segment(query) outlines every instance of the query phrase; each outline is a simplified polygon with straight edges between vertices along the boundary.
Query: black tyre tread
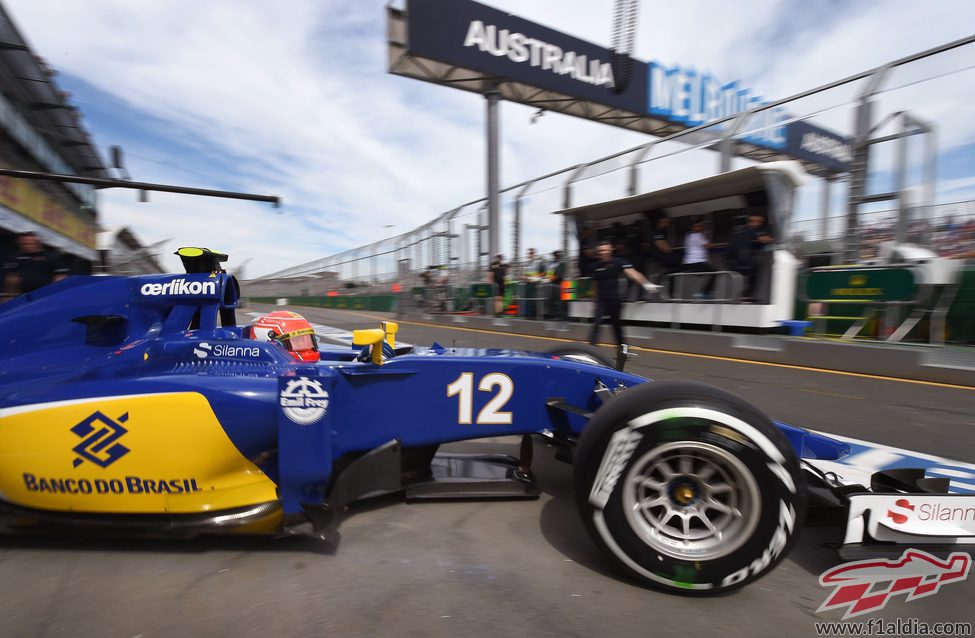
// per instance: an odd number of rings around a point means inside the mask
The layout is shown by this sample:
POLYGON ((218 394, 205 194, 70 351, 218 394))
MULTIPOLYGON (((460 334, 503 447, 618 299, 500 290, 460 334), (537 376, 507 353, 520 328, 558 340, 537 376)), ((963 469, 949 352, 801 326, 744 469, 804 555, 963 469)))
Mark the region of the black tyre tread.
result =
POLYGON ((653 588, 686 595, 718 594, 727 592, 750 583, 770 572, 787 554, 795 542, 805 517, 805 497, 797 456, 785 435, 761 411, 734 394, 707 384, 689 381, 662 381, 646 383, 629 389, 598 410, 580 436, 574 458, 574 485, 577 508, 589 533, 614 563, 624 571, 630 579, 653 588), (766 570, 756 576, 751 576, 736 584, 712 590, 685 590, 666 587, 635 574, 605 547, 596 530, 591 515, 592 507, 588 501, 591 485, 609 439, 621 425, 657 406, 671 405, 716 407, 755 426, 782 452, 787 461, 787 467, 797 487, 795 528, 781 554, 766 570))

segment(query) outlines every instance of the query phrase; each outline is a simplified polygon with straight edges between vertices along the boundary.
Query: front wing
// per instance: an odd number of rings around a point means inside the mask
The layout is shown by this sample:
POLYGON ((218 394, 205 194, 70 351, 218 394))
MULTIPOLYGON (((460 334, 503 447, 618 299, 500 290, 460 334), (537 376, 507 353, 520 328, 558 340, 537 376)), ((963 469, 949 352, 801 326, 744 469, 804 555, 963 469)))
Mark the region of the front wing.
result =
MULTIPOLYGON (((961 494, 873 493, 848 494, 846 531, 840 553, 845 558, 854 558, 867 554, 888 553, 884 550, 894 550, 893 546, 927 547, 934 546, 946 549, 975 550, 975 495, 961 494)), ((900 547, 891 553, 900 554, 900 547)))

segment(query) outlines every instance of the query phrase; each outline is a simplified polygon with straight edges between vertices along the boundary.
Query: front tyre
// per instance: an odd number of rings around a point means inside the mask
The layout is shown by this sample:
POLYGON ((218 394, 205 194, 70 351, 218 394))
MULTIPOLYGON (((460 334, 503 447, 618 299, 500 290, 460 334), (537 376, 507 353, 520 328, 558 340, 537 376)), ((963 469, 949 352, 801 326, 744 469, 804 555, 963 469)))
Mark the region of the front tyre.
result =
POLYGON ((629 389, 598 410, 581 435, 576 452, 575 479, 577 503, 591 537, 633 579, 651 587, 681 593, 704 593, 730 590, 753 581, 771 570, 789 551, 804 516, 805 498, 797 457, 783 433, 754 407, 730 393, 697 382, 651 382, 629 389))

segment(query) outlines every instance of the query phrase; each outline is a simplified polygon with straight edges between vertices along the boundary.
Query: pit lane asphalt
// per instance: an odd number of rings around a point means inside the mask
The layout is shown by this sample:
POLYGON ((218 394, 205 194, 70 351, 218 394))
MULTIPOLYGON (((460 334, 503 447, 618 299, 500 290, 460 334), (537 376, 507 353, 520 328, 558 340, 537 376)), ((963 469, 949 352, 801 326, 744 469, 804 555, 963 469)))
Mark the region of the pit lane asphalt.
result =
MULTIPOLYGON (((812 636, 815 622, 839 620, 839 613, 815 613, 830 591, 818 585, 818 574, 841 561, 825 544, 840 539, 838 527, 807 526, 789 557, 766 578, 734 593, 701 599, 663 594, 632 585, 613 571, 589 540, 572 503, 571 467, 554 460, 550 450, 536 445, 535 471, 544 493, 538 501, 406 504, 393 496, 355 506, 342 525, 342 541, 332 555, 312 541, 215 538, 184 541, 99 540, 4 537, 0 543, 0 581, 7 586, 0 600, 0 636, 514 636, 812 636)), ((775 418, 805 427, 975 463, 975 391, 668 354, 642 353, 627 369, 653 379, 697 379, 736 392, 775 418)), ((928 622, 975 621, 971 605, 975 576, 928 598, 909 602, 896 596, 883 612, 859 618, 916 618, 928 622)), ((541 350, 555 343, 543 339, 401 324, 400 340, 411 343, 541 350)), ((312 322, 344 329, 373 327, 380 313, 301 309, 312 322)), ((517 453, 516 439, 496 439, 452 445, 453 450, 517 453)))

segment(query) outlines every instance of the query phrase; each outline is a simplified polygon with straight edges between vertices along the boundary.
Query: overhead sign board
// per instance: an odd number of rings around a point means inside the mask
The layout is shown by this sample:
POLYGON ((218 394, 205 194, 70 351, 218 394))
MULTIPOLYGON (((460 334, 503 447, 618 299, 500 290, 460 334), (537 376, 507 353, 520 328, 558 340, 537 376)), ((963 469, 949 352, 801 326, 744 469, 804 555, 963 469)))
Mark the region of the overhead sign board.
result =
POLYGON ((408 40, 410 53, 497 76, 499 80, 510 79, 584 99, 629 110, 636 110, 646 98, 646 74, 634 71, 634 81, 619 94, 609 50, 493 8, 468 0, 408 0, 408 40))
MULTIPOLYGON (((434 74, 422 79, 474 90, 448 77, 454 69, 470 70, 486 82, 515 83, 550 93, 541 98, 505 96, 509 99, 639 130, 667 132, 705 124, 768 103, 738 82, 721 82, 709 73, 628 58, 627 65, 613 65, 614 54, 608 49, 471 0, 408 0, 406 12, 405 56, 442 63, 446 71, 442 78, 434 74), (608 108, 599 112, 565 107, 570 100, 608 108), (636 121, 653 121, 656 125, 641 128, 636 121), (628 69, 627 77, 619 77, 624 66, 628 69), (608 117, 606 109, 615 109, 608 117)), ((747 143, 812 162, 833 171, 846 171, 850 155, 850 139, 802 121, 788 122, 791 116, 779 107, 753 114, 747 125, 748 135, 742 139, 747 143)), ((403 74, 420 77, 416 70, 403 74)), ((392 63, 391 72, 402 72, 392 63)))

